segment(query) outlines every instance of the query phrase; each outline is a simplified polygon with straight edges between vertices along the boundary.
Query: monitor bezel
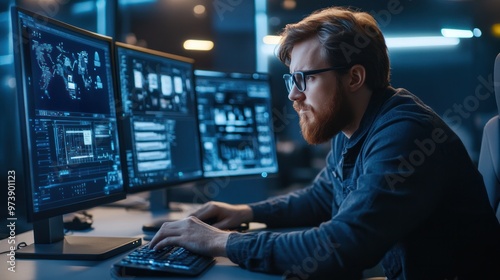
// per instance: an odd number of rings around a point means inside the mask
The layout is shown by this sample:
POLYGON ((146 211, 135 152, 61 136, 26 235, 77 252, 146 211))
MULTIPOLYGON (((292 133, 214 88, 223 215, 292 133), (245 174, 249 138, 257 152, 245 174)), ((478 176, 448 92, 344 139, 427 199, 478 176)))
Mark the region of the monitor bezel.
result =
MULTIPOLYGON (((19 112, 24 175, 27 204, 27 218, 28 222, 35 222, 69 213, 94 207, 121 200, 126 198, 126 190, 123 184, 121 190, 115 193, 100 197, 88 198, 82 201, 54 208, 34 212, 33 189, 35 179, 33 175, 34 170, 33 166, 30 162, 34 151, 32 149, 29 139, 31 135, 29 120, 30 118, 28 106, 30 106, 27 98, 29 86, 27 85, 25 63, 26 58, 23 49, 23 45, 27 43, 28 37, 23 36, 23 30, 20 17, 21 13, 32 18, 39 23, 45 23, 53 26, 58 29, 90 38, 99 40, 109 45, 109 57, 111 66, 115 64, 114 57, 114 46, 112 37, 103 35, 74 26, 33 12, 17 6, 11 6, 11 14, 14 38, 13 43, 14 52, 18 52, 18 55, 14 55, 14 61, 16 72, 16 82, 19 112)), ((111 80, 112 84, 114 101, 118 99, 115 72, 111 69, 111 80)), ((119 137, 117 114, 115 114, 117 139, 116 144, 118 150, 120 145, 119 137)))
MULTIPOLYGON (((225 79, 229 78, 234 79, 262 81, 269 85, 270 94, 268 100, 268 104, 270 111, 269 113, 272 115, 272 95, 271 76, 269 73, 259 72, 229 72, 213 70, 199 69, 194 70, 195 89, 196 87, 196 80, 200 77, 211 77, 225 79)), ((204 180, 210 180, 216 178, 233 178, 237 179, 266 178, 271 178, 277 176, 279 173, 279 169, 276 138, 276 133, 274 129, 273 122, 270 126, 272 130, 273 142, 275 146, 274 152, 275 168, 272 170, 261 171, 256 170, 243 173, 229 173, 223 174, 222 171, 216 174, 210 175, 204 170, 204 180), (262 176, 265 171, 266 175, 262 176)), ((200 134, 200 141, 202 162, 203 164, 204 152, 202 145, 201 133, 200 134)))
MULTIPOLYGON (((191 58, 143 47, 117 41, 115 43, 115 61, 119 61, 119 53, 118 48, 123 48, 129 50, 138 52, 141 54, 156 56, 156 57, 169 59, 178 62, 185 63, 190 65, 191 81, 191 86, 193 93, 194 119, 196 128, 194 131, 198 139, 197 143, 198 148, 198 152, 197 154, 200 165, 200 175, 183 179, 161 182, 145 185, 131 187, 129 184, 129 176, 128 172, 124 145, 121 146, 120 151, 120 157, 122 161, 124 183, 125 189, 127 194, 132 194, 156 190, 160 190, 180 186, 184 184, 199 181, 204 179, 202 160, 201 155, 202 151, 200 140, 199 125, 197 107, 197 102, 194 79, 195 81, 194 70, 195 72, 194 66, 195 60, 191 58)), ((119 63, 117 63, 115 68, 118 87, 118 93, 120 105, 122 101, 122 89, 119 83, 120 67, 119 63)), ((121 113, 118 118, 118 127, 120 135, 124 135, 125 124, 123 120, 123 116, 121 113)), ((120 108, 120 113, 123 112, 121 105, 120 108)))

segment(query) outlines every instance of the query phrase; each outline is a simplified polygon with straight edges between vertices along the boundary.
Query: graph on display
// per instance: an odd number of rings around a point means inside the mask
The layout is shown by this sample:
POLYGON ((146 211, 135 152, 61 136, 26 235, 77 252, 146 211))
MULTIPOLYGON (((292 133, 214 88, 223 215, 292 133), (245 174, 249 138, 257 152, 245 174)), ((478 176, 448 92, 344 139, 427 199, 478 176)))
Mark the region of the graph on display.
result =
POLYGON ((62 144, 58 150, 62 152, 58 158, 62 158, 60 160, 61 164, 65 161, 66 164, 79 164, 93 161, 94 157, 94 153, 92 137, 92 130, 88 127, 84 128, 80 128, 72 127, 67 128, 63 126, 56 126, 55 130, 57 135, 57 144, 62 144))

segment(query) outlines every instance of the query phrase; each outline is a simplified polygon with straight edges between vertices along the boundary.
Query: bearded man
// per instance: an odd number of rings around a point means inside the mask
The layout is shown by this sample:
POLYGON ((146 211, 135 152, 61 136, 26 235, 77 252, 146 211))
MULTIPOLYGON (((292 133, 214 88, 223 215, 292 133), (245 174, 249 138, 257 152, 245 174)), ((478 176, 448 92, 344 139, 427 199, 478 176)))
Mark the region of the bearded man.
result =
POLYGON ((284 75, 288 96, 299 116, 302 133, 307 142, 315 144, 331 141, 331 150, 326 159, 326 165, 309 187, 285 195, 246 205, 231 205, 219 202, 209 202, 187 219, 165 224, 151 241, 150 248, 158 249, 168 245, 178 245, 200 254, 227 257, 245 269, 270 273, 280 273, 288 279, 361 279, 363 271, 381 262, 387 279, 489 279, 498 273, 500 250, 500 226, 488 201, 482 177, 457 136, 434 111, 407 90, 390 86, 390 67, 385 40, 373 17, 366 13, 338 7, 332 7, 315 12, 297 23, 287 25, 283 32, 278 58, 290 68, 290 74, 284 75), (223 230, 251 221, 266 223, 268 227, 307 227, 303 230, 288 232, 261 231, 240 233, 223 230), (211 227, 200 220, 216 219, 211 227))

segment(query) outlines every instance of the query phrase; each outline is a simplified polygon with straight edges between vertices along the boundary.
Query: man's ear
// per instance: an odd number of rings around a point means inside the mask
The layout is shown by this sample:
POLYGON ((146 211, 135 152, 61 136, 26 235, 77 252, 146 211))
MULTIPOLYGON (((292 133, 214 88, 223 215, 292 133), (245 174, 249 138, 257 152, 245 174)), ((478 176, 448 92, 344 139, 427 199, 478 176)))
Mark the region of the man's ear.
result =
POLYGON ((359 89, 365 84, 366 75, 366 71, 363 65, 356 64, 349 69, 348 74, 348 82, 347 84, 351 92, 357 91, 359 89))

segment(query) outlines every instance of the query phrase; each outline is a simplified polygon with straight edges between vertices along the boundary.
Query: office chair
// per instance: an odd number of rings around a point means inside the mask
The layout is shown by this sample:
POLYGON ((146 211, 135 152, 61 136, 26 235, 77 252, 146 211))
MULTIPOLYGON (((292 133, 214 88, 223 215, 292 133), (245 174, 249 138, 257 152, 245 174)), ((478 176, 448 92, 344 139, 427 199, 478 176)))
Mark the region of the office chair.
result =
MULTIPOLYGON (((484 128, 478 166, 479 170, 483 176, 488 195, 489 200, 496 214, 497 219, 500 221, 500 118, 497 114, 487 122, 484 128)), ((500 115, 500 54, 498 54, 495 61, 494 72, 494 89, 498 112, 500 115)))

